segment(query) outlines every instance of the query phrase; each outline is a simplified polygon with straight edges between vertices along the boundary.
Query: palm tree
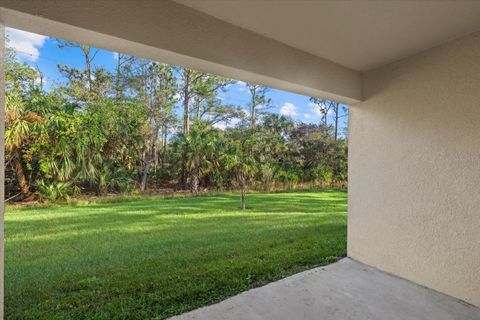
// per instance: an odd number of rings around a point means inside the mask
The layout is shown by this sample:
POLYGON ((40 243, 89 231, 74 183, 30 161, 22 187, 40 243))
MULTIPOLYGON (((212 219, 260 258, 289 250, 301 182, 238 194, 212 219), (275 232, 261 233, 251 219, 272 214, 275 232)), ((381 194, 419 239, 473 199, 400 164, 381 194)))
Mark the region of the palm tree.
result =
POLYGON ((13 167, 16 174, 19 187, 23 198, 27 200, 31 198, 32 195, 25 174, 22 162, 23 155, 22 148, 31 137, 32 133, 35 128, 36 124, 40 123, 44 120, 39 115, 34 112, 27 112, 25 105, 19 95, 10 94, 6 96, 6 120, 5 143, 6 151, 11 153, 13 167))
POLYGON ((209 125, 200 121, 196 121, 192 126, 188 135, 180 135, 179 145, 181 149, 185 150, 185 160, 186 168, 189 173, 189 183, 191 192, 197 194, 201 177, 202 177, 213 169, 217 162, 215 159, 215 153, 218 140, 218 132, 209 125))
POLYGON ((227 168, 235 178, 240 189, 240 206, 241 210, 246 210, 246 195, 245 193, 248 182, 255 172, 255 159, 252 153, 250 152, 251 148, 255 143, 254 139, 251 137, 244 141, 236 140, 229 144, 227 151, 224 154, 224 162, 227 168))

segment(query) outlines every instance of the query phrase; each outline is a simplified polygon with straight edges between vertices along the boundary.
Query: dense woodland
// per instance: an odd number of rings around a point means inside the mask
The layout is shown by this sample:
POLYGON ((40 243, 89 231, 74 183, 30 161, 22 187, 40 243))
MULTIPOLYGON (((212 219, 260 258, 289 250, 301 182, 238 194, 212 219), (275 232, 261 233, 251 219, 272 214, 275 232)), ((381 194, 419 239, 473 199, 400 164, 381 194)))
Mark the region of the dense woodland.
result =
POLYGON ((59 40, 59 47, 74 47, 83 53, 84 67, 80 69, 64 65, 57 66, 65 81, 46 91, 42 71, 19 61, 12 50, 7 50, 6 65, 6 199, 13 201, 43 200, 56 201, 78 195, 100 195, 109 193, 185 191, 196 193, 206 190, 240 190, 243 198, 245 190, 268 190, 304 187, 344 187, 347 179, 347 145, 344 132, 339 132, 340 105, 329 101, 311 98, 312 105, 320 110, 323 119, 317 124, 305 124, 271 112, 272 103, 267 96, 267 88, 253 84, 245 84, 251 98, 248 105, 225 105, 218 96, 236 81, 184 68, 150 61, 118 53, 116 70, 112 72, 94 64, 96 49, 59 40), (225 127, 218 124, 230 123, 225 127))

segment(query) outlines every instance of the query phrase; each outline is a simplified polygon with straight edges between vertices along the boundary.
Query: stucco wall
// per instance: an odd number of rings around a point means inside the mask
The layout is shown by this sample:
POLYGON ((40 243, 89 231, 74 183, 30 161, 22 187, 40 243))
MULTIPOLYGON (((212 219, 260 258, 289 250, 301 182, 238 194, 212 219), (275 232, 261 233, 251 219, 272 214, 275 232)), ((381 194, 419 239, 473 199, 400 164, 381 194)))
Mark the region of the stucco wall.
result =
POLYGON ((364 89, 365 101, 351 107, 349 153, 349 198, 348 255, 352 258, 474 304, 480 307, 480 32, 370 72, 364 74, 364 89))

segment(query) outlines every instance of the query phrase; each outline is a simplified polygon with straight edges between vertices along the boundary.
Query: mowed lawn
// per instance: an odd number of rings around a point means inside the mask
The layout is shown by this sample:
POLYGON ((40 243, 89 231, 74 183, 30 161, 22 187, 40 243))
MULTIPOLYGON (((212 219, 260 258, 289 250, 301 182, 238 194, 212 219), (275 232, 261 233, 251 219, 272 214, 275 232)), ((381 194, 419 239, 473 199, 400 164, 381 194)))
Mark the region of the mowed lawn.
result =
POLYGON ((339 191, 250 194, 247 199, 248 210, 239 212, 239 197, 235 194, 163 199, 158 197, 138 197, 116 201, 48 207, 7 207, 5 219, 5 277, 6 319, 161 319, 221 300, 240 292, 316 266, 327 264, 346 254, 347 194, 339 191))

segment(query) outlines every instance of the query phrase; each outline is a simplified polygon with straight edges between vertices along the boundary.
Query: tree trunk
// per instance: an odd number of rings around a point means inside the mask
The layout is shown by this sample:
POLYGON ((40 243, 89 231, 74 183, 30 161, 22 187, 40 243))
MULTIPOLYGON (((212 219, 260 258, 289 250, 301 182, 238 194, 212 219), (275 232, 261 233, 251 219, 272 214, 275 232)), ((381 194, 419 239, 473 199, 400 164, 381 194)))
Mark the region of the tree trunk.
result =
POLYGON ((185 136, 188 136, 190 127, 190 112, 189 108, 190 96, 190 70, 185 70, 184 73, 184 77, 183 98, 183 132, 185 136))
POLYGON ((250 119, 250 123, 251 129, 254 129, 255 127, 255 116, 256 100, 255 102, 256 96, 256 92, 257 86, 254 86, 250 89, 251 93, 251 98, 250 119))
POLYGON ((167 125, 164 125, 163 130, 163 134, 162 141, 163 147, 162 164, 162 169, 164 169, 166 161, 167 161, 167 125))
POLYGON ((335 122, 334 133, 334 137, 335 141, 337 141, 338 135, 338 129, 339 111, 339 104, 335 104, 334 108, 335 114, 335 122))
POLYGON ((154 161, 154 171, 156 174, 159 163, 159 155, 158 146, 156 142, 153 147, 154 149, 153 153, 154 161))
POLYGON ((244 187, 241 187, 241 210, 245 210, 246 209, 246 205, 245 192, 244 187))
POLYGON ((199 181, 199 177, 198 168, 196 167, 192 169, 191 175, 190 188, 192 193, 196 194, 198 193, 199 181))
POLYGON ((29 186, 26 178, 24 173, 23 166, 22 166, 20 154, 16 151, 15 154, 13 158, 13 163, 14 169, 16 173, 18 182, 22 196, 24 200, 28 200, 31 199, 32 195, 29 189, 29 186))
POLYGON ((197 98, 195 102, 195 115, 194 115, 196 120, 199 120, 200 118, 200 109, 201 103, 200 98, 197 98))
POLYGON ((146 189, 148 173, 150 164, 150 161, 147 159, 145 162, 145 163, 142 175, 141 185, 140 187, 141 191, 144 191, 146 189))
POLYGON ((91 68, 91 64, 92 60, 90 57, 90 47, 85 45, 81 47, 82 51, 83 51, 85 60, 87 77, 88 89, 90 91, 92 91, 92 85, 91 68))
POLYGON ((117 61, 116 80, 116 85, 115 83, 116 89, 116 96, 117 100, 119 100, 121 96, 120 81, 121 83, 121 54, 119 53, 117 53, 117 61))
POLYGON ((245 178, 242 176, 244 175, 239 174, 238 177, 238 181, 240 186, 241 196, 241 210, 245 210, 246 209, 246 205, 245 188, 245 178))
MULTIPOLYGON (((190 70, 185 69, 184 71, 183 104, 183 133, 186 138, 189 134, 190 124, 190 112, 189 108, 190 92, 190 70)), ((181 173, 182 171, 181 181, 182 187, 185 189, 187 186, 187 171, 186 164, 187 150, 184 150, 182 160, 182 168, 181 173)))

